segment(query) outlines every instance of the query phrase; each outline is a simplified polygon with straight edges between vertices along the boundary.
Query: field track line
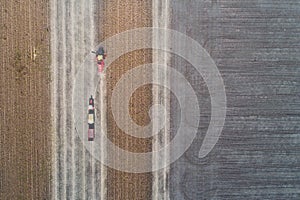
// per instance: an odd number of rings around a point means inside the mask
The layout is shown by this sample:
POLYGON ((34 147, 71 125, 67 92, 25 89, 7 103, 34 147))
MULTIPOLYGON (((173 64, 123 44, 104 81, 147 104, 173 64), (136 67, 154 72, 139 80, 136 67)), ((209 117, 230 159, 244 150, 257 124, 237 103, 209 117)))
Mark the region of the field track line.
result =
MULTIPOLYGON (((82 35, 82 29, 81 27, 83 23, 82 10, 82 2, 80 1, 73 1, 74 5, 74 12, 73 16, 74 20, 74 40, 72 41, 74 45, 74 49, 73 53, 75 54, 74 61, 75 59, 75 67, 74 65, 75 71, 75 76, 78 71, 78 69, 82 60, 81 58, 83 54, 82 51, 82 40, 83 42, 82 35)), ((84 184, 83 179, 84 181, 83 161, 82 163, 83 157, 83 148, 81 148, 82 143, 81 142, 78 137, 77 135, 75 138, 74 148, 73 146, 74 152, 74 165, 76 166, 73 166, 75 170, 75 188, 74 192, 77 199, 82 199, 84 196, 84 184)))
MULTIPOLYGON (((75 141, 75 137, 76 137, 74 128, 76 128, 73 125, 74 120, 73 109, 71 114, 72 118, 71 132, 72 138, 71 136, 72 150, 72 191, 73 199, 78 199, 78 198, 75 185, 76 185, 76 173, 75 154, 75 145, 76 145, 75 141)), ((74 1, 71 1, 70 15, 71 33, 71 39, 70 41, 73 48, 72 47, 71 58, 71 67, 73 68, 72 73, 72 77, 75 77, 75 71, 76 67, 75 62, 75 55, 76 57, 75 50, 75 33, 74 35, 75 29, 74 25, 75 17, 75 8, 74 1)), ((73 84, 73 80, 72 78, 72 82, 73 84)), ((74 87, 73 85, 72 89, 74 87)))
POLYGON ((66 121, 65 120, 66 128, 66 132, 62 134, 66 137, 65 144, 67 149, 66 158, 66 163, 67 161, 66 168, 66 197, 70 199, 74 199, 74 194, 75 190, 73 190, 73 185, 74 187, 75 182, 73 182, 73 172, 75 171, 73 163, 74 163, 72 151, 73 153, 74 149, 73 141, 74 135, 74 130, 72 120, 72 97, 73 77, 73 71, 74 65, 72 64, 74 61, 73 53, 74 51, 74 47, 72 43, 74 36, 72 26, 73 21, 72 20, 72 1, 65 1, 65 14, 64 18, 66 23, 65 24, 66 31, 65 40, 66 50, 66 54, 65 59, 66 57, 65 77, 66 81, 65 82, 65 99, 66 121))
MULTIPOLYGON (((162 99, 163 102, 158 102, 163 104, 166 108, 165 119, 164 121, 165 127, 163 132, 164 136, 162 140, 160 140, 157 137, 153 143, 153 149, 160 149, 164 147, 168 144, 169 138, 170 117, 169 114, 170 99, 170 95, 169 90, 165 89, 160 93, 159 88, 155 87, 153 90, 153 102, 161 101, 158 99, 162 99)), ((152 188, 152 199, 169 199, 169 195, 168 182, 167 177, 168 179, 169 168, 167 167, 163 169, 152 173, 154 178, 152 188)), ((169 28, 169 1, 167 0, 164 1, 154 0, 152 5, 153 9, 153 27, 157 27, 166 29, 169 28)), ((153 63, 164 63, 165 66, 167 66, 169 59, 168 53, 164 52, 162 58, 155 49, 159 46, 158 43, 162 42, 166 47, 168 43, 168 37, 167 32, 163 35, 159 35, 154 31, 153 40, 153 48, 155 53, 153 55, 153 63)), ((171 152, 165 151, 162 159, 155 156, 153 156, 153 162, 155 167, 159 162, 164 163, 165 167, 170 153, 171 152)), ((170 86, 170 81, 167 75, 167 71, 165 69, 164 76, 164 80, 160 80, 162 84, 166 86, 170 86)), ((153 75, 153 79, 157 79, 158 75, 156 70, 154 70, 153 75)), ((156 123, 162 123, 160 122, 153 122, 156 123)), ((157 113, 157 110, 153 113, 157 113)))
MULTIPOLYGON (((90 15, 89 15, 91 23, 91 29, 90 27, 91 33, 91 38, 90 36, 91 43, 91 47, 89 48, 94 48, 95 44, 95 29, 94 12, 94 0, 90 0, 92 1, 89 1, 89 11, 90 15)), ((97 163, 98 162, 95 162, 94 158, 91 154, 91 162, 92 174, 92 178, 93 180, 91 181, 92 185, 92 199, 96 199, 96 194, 95 183, 97 183, 97 175, 95 172, 96 167, 97 163)), ((96 76, 91 76, 93 77, 92 84, 92 88, 95 88, 94 82, 95 83, 94 77, 96 76)), ((93 74, 97 73, 95 70, 95 68, 91 68, 93 69, 93 74)), ((94 148, 93 146, 93 150, 94 152, 94 148)), ((93 90, 94 92, 94 89, 93 90)))
POLYGON ((66 58, 67 54, 66 41, 67 34, 66 33, 66 6, 66 2, 63 0, 61 2, 62 16, 59 16, 63 18, 62 23, 62 41, 61 39, 62 45, 62 51, 60 52, 63 56, 62 57, 62 96, 63 96, 61 110, 62 108, 62 122, 61 127, 62 125, 62 131, 59 133, 64 135, 62 136, 63 140, 63 150, 64 152, 63 157, 63 161, 62 161, 64 164, 62 174, 64 183, 63 184, 63 188, 62 199, 67 199, 67 148, 67 141, 66 132, 67 134, 66 125, 66 103, 67 103, 65 87, 66 89, 66 71, 67 67, 66 58))
MULTIPOLYGON (((58 169, 57 173, 58 181, 58 189, 57 194, 59 199, 62 199, 62 196, 64 192, 64 188, 62 184, 64 179, 63 180, 64 174, 63 175, 64 169, 64 151, 62 151, 63 145, 63 141, 61 133, 62 131, 63 117, 61 111, 62 107, 63 95, 60 94, 64 91, 62 91, 62 78, 61 76, 63 73, 62 67, 58 67, 63 65, 62 64, 62 54, 58 54, 57 58, 57 62, 55 67, 57 67, 57 93, 58 91, 56 107, 57 111, 57 117, 56 115, 57 121, 57 141, 56 141, 58 145, 57 147, 58 155, 58 169)), ((57 13, 56 20, 58 23, 57 27, 59 32, 62 27, 62 20, 59 20, 59 16, 62 16, 61 1, 62 0, 58 0, 57 3, 57 13)), ((62 37, 62 33, 61 35, 58 31, 57 37, 58 35, 58 45, 56 51, 55 49, 55 53, 58 53, 58 49, 62 49, 61 45, 62 37)))
MULTIPOLYGON (((86 150, 84 146, 82 146, 82 160, 83 164, 82 175, 82 183, 83 187, 82 198, 84 200, 88 198, 86 195, 87 191, 86 178, 86 150)), ((84 38, 85 28, 85 23, 84 18, 85 20, 84 12, 85 14, 84 9, 86 4, 85 4, 84 0, 81 0, 80 3, 81 6, 80 6, 82 10, 81 9, 81 14, 80 18, 81 18, 83 23, 81 25, 81 32, 82 34, 79 40, 80 47, 84 47, 83 50, 84 51, 85 51, 85 47, 84 43, 85 37, 84 38)), ((86 113, 86 111, 83 107, 83 113, 86 113)), ((83 131, 83 136, 81 137, 85 138, 85 134, 83 131)), ((83 74, 83 78, 85 79, 85 74, 83 74)))
POLYGON ((52 81, 51 87, 52 93, 51 91, 52 97, 51 103, 52 113, 53 133, 52 148, 55 152, 52 156, 52 164, 53 162, 52 169, 52 176, 53 180, 52 193, 52 199, 58 199, 57 193, 58 195, 57 172, 57 155, 56 148, 57 150, 56 141, 57 139, 56 134, 57 130, 56 129, 56 116, 57 114, 55 106, 56 106, 56 98, 57 94, 56 93, 57 89, 56 80, 56 73, 57 75, 56 64, 57 58, 55 52, 57 48, 57 41, 56 28, 57 24, 56 23, 55 16, 57 15, 56 4, 56 0, 52 0, 51 2, 50 0, 50 14, 51 18, 50 22, 51 26, 51 58, 52 62, 51 64, 53 83, 52 81))
MULTIPOLYGON (((170 131, 169 133, 170 127, 170 114, 169 116, 170 110, 170 92, 168 89, 164 89, 164 104, 167 108, 166 107, 165 120, 165 126, 166 126, 164 134, 164 147, 168 145, 170 137, 170 131)), ((167 180, 169 172, 169 167, 165 167, 163 170, 164 190, 165 191, 163 197, 165 200, 170 199, 169 194, 169 186, 167 185, 169 181, 167 180)), ((163 16, 164 20, 163 28, 167 29, 168 28, 169 28, 169 0, 165 1, 164 15, 163 16)), ((164 161, 164 166, 167 166, 167 160, 169 160, 170 152, 166 151, 168 150, 166 148, 164 155, 165 157, 163 161, 164 161)), ((165 81, 164 85, 165 85, 170 88, 170 76, 169 78, 167 74, 168 74, 166 69, 165 72, 165 81)), ((170 58, 169 60, 169 55, 166 51, 164 54, 164 60, 166 67, 170 58)), ((165 46, 168 46, 168 33, 166 30, 164 37, 165 46)))
MULTIPOLYGON (((103 132, 106 131, 106 123, 107 125, 106 116, 106 77, 104 73, 100 78, 100 103, 101 121, 101 129, 103 132)), ((100 199, 103 200, 107 199, 106 196, 107 187, 106 184, 107 174, 107 170, 105 166, 103 164, 101 167, 101 188, 100 199)), ((104 142, 104 141, 103 137, 107 137, 106 136, 100 135, 101 137, 101 158, 105 156, 103 152, 106 152, 106 145, 104 142)))

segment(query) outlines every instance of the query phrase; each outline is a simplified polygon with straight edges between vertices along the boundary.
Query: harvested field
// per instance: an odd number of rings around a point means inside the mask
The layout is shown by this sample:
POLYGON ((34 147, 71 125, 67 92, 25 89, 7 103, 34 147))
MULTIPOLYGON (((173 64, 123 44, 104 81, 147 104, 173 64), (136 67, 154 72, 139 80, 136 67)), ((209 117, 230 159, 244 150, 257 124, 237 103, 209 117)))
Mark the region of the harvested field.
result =
MULTIPOLYGON (((146 63, 151 63, 152 59, 152 50, 147 49, 132 52, 122 56, 111 65, 106 74, 107 86, 107 130, 109 139, 115 144, 126 150, 134 152, 144 152, 151 151, 152 144, 150 139, 140 139, 132 137, 128 135, 118 128, 114 120, 110 106, 112 91, 117 82, 125 72, 133 68, 146 63)), ((106 0, 104 3, 104 13, 102 19, 99 20, 101 35, 101 40, 105 39, 118 33, 135 28, 148 26, 152 26, 152 1, 132 1, 126 0, 122 1, 112 0, 113 1, 106 0)), ((122 172, 112 169, 107 169, 107 199, 150 199, 152 190, 152 174, 148 173, 134 174, 122 172)), ((130 104, 130 113, 134 121, 140 125, 145 125, 149 123, 148 111, 151 105, 152 96, 151 85, 146 85, 146 86, 139 88, 132 96, 130 104)), ((134 40, 133 38, 123 42, 125 46, 134 40)), ((145 76, 151 76, 151 74, 145 74, 145 76)), ((119 158, 110 158, 114 160, 119 158)))
MULTIPOLYGON (((94 40, 95 36, 94 23, 94 14, 95 2, 90 0, 87 4, 84 0, 73 1, 69 0, 53 0, 51 3, 51 25, 52 31, 51 35, 52 67, 54 72, 53 81, 53 97, 55 122, 54 152, 53 185, 53 193, 54 199, 100 199, 100 163, 94 159, 82 144, 82 140, 78 136, 77 131, 79 127, 74 126, 73 121, 74 112, 73 103, 73 98, 74 80, 84 58, 95 46, 94 40)), ((89 75, 96 73, 96 69, 92 67, 83 72, 89 72, 80 77, 84 82, 90 82, 91 76, 89 75)), ((88 99, 82 96, 77 99, 84 106, 81 111, 82 116, 86 116, 88 99)), ((87 129, 81 132, 85 140, 87 129)))
POLYGON ((0 0, 0 47, 1 57, 0 80, 1 87, 0 88, 0 199, 50 199, 51 163, 51 134, 50 85, 51 79, 50 75, 49 24, 49 2, 33 0, 13 1, 0 0))

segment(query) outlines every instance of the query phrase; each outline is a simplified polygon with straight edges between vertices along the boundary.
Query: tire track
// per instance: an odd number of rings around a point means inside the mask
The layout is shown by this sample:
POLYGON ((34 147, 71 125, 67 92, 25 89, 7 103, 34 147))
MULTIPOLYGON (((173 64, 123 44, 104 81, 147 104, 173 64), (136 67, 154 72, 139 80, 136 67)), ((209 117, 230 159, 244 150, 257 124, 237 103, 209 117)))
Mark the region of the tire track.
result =
MULTIPOLYGON (((101 131, 106 132, 107 130, 107 117, 106 113, 107 109, 107 98, 106 81, 106 77, 104 73, 100 78, 100 88, 101 94, 99 95, 98 96, 100 100, 100 113, 101 117, 100 120, 101 127, 101 131)), ((103 200, 107 199, 107 187, 106 183, 107 179, 107 168, 103 166, 101 166, 100 171, 101 176, 99 179, 98 185, 100 186, 99 190, 100 191, 96 193, 101 195, 96 197, 98 200, 99 198, 103 200)), ((101 147, 101 158, 103 157, 105 160, 107 155, 106 152, 106 144, 104 141, 104 137, 107 137, 102 134, 100 135, 101 147)))
MULTIPOLYGON (((78 51, 74 51, 75 56, 74 60, 75 64, 75 74, 82 60, 83 54, 84 51, 82 50, 83 44, 82 31, 84 28, 83 26, 84 20, 82 16, 82 1, 75 1, 74 4, 74 39, 75 37, 74 42, 75 49, 78 51)), ((74 164, 75 176, 76 182, 75 180, 74 197, 76 199, 83 199, 84 195, 84 186, 85 182, 84 175, 84 168, 82 160, 83 160, 83 150, 81 142, 79 138, 75 136, 74 141, 74 149, 75 153, 74 158, 75 156, 74 164)))
MULTIPOLYGON (((73 115, 71 115, 71 120, 72 118, 71 125, 71 131, 72 155, 72 195, 72 199, 76 199, 76 192, 75 194, 76 186, 76 174, 75 155, 75 130, 73 125, 73 121, 74 121, 73 115)), ((71 28, 71 34, 70 32, 71 37, 70 41, 73 48, 75 48, 75 28, 74 24, 75 18, 75 5, 74 1, 71 2, 70 15, 71 20, 70 24, 71 28)), ((75 68, 76 64, 75 66, 75 50, 73 50, 71 54, 71 70, 73 65, 74 68, 75 68)), ((75 69, 71 71, 72 76, 70 77, 75 77, 75 69)), ((73 88, 71 88, 70 91, 73 91, 73 88)), ((72 111, 72 105, 71 107, 71 113, 72 111)))
POLYGON ((55 153, 53 155, 52 161, 53 165, 52 170, 53 183, 52 188, 52 199, 59 199, 58 196, 58 189, 59 191, 58 183, 58 179, 57 174, 58 166, 57 162, 58 158, 58 154, 57 149, 58 150, 56 142, 57 140, 57 119, 56 121, 57 113, 56 103, 57 97, 56 91, 57 85, 57 80, 56 82, 57 72, 57 54, 55 53, 57 49, 57 22, 55 18, 58 14, 57 15, 56 4, 56 0, 51 0, 53 1, 50 1, 51 33, 51 58, 52 62, 51 66, 53 78, 53 82, 51 86, 52 94, 53 94, 51 100, 52 121, 54 129, 52 148, 53 149, 55 153))
MULTIPOLYGON (((89 1, 89 16, 91 24, 91 26, 90 30, 92 30, 90 34, 90 40, 91 44, 90 45, 90 49, 93 49, 96 44, 95 35, 96 28, 95 27, 95 17, 96 19, 95 12, 95 2, 93 1, 89 1)), ((98 175, 100 177, 97 170, 96 170, 99 163, 90 155, 91 160, 92 176, 92 181, 90 182, 92 185, 92 199, 99 199, 97 196, 96 185, 100 183, 97 179, 98 179, 98 175)), ((96 85, 97 84, 98 84, 94 78, 96 77, 94 76, 92 76, 92 84, 93 92, 96 85)), ((96 68, 92 68, 93 74, 97 73, 97 72, 96 68)), ((93 148, 94 150, 96 149, 94 148, 93 148)), ((97 131, 96 129, 95 131, 97 131)))
POLYGON ((73 52, 75 51, 73 43, 73 39, 74 37, 73 32, 74 30, 72 26, 73 22, 72 14, 75 14, 71 12, 72 5, 72 1, 65 1, 66 8, 65 6, 66 12, 64 18, 66 22, 65 24, 66 30, 66 36, 65 34, 66 42, 66 65, 65 69, 66 73, 66 84, 65 88, 66 94, 66 101, 65 103, 67 116, 66 119, 66 123, 67 127, 65 135, 66 139, 67 151, 67 156, 66 160, 67 164, 67 170, 66 177, 67 175, 66 184, 66 197, 70 199, 74 199, 74 182, 72 181, 74 178, 74 161, 72 153, 75 146, 73 142, 74 134, 74 130, 72 118, 73 117, 72 110, 72 98, 69 97, 72 95, 73 81, 74 74, 73 71, 74 61, 73 52))
POLYGON ((57 70, 57 74, 55 74, 55 77, 60 76, 60 78, 56 79, 56 91, 61 95, 56 95, 56 108, 58 112, 56 118, 56 128, 57 136, 56 140, 57 144, 57 152, 58 156, 57 165, 57 171, 60 172, 56 174, 58 183, 57 194, 57 199, 66 199, 66 189, 65 185, 66 179, 66 168, 65 170, 66 164, 65 159, 66 149, 64 133, 65 133, 65 123, 64 125, 65 120, 64 103, 65 97, 64 93, 65 73, 63 69, 66 63, 65 56, 66 49, 65 46, 65 38, 64 19, 60 20, 63 15, 64 17, 64 5, 62 0, 58 0, 56 5, 57 15, 56 17, 57 25, 58 30, 57 35, 57 40, 58 42, 56 52, 58 52, 56 66, 57 70), (59 35, 59 31, 61 32, 59 35))
POLYGON ((68 62, 67 56, 68 58, 69 49, 67 52, 67 21, 66 23, 67 17, 67 5, 68 1, 64 2, 63 0, 59 3, 61 3, 62 17, 63 17, 62 24, 62 40, 60 40, 62 52, 62 69, 61 67, 62 73, 62 91, 61 112, 61 116, 62 120, 61 125, 61 130, 63 142, 63 160, 60 162, 64 164, 62 173, 63 181, 62 188, 63 186, 63 193, 61 194, 61 198, 63 199, 67 199, 67 198, 70 194, 68 191, 69 186, 68 185, 68 180, 67 180, 69 168, 68 170, 68 151, 67 130, 67 107, 68 101, 66 91, 67 91, 66 86, 67 88, 67 71, 68 65, 67 60, 68 62))
MULTIPOLYGON (((88 153, 84 146, 82 146, 82 161, 80 162, 84 162, 82 164, 83 168, 82 170, 83 188, 82 198, 83 200, 87 199, 88 194, 87 187, 88 189, 86 178, 87 176, 86 171, 87 167, 86 156, 88 153)), ((86 36, 85 29, 85 2, 83 1, 81 1, 80 5, 82 9, 81 12, 83 18, 82 20, 82 24, 78 27, 82 27, 82 34, 80 38, 81 39, 80 42, 82 49, 83 47, 82 51, 84 52, 86 48, 84 47, 85 43, 84 42, 86 41, 85 34, 86 36)), ((85 93, 84 93, 82 101, 84 102, 88 101, 87 100, 83 98, 88 95, 86 95, 87 88, 85 88, 85 93)), ((83 108, 82 115, 85 116, 86 114, 85 106, 83 106, 83 108)), ((85 72, 83 76, 84 78, 84 82, 86 82, 87 81, 85 72)), ((83 134, 82 138, 85 138, 86 135, 84 131, 82 133, 83 134)), ((84 125, 83 123, 83 127, 85 127, 84 125)), ((84 128, 82 129, 84 130, 84 128)))
MULTIPOLYGON (((93 48, 95 35, 94 32, 93 26, 93 22, 92 1, 90 1, 87 3, 83 2, 84 6, 84 22, 90 22, 88 23, 84 23, 84 38, 86 51, 84 52, 89 52, 93 48)), ((93 161, 94 159, 90 154, 84 147, 85 155, 84 153, 85 173, 85 181, 86 179, 85 185, 86 189, 85 190, 85 199, 94 199, 94 180, 95 178, 93 166, 93 161)), ((91 76, 90 73, 84 74, 85 83, 90 82, 89 86, 92 88, 86 88, 85 92, 86 91, 94 91, 94 79, 93 81, 94 76, 91 76)), ((82 137, 86 139, 86 133, 87 132, 83 131, 84 136, 82 137)), ((92 94, 85 94, 84 97, 90 96, 92 94)), ((86 115, 87 110, 83 106, 85 114, 86 115)), ((94 68, 89 69, 92 70, 93 74, 95 73, 94 68)), ((84 99, 84 102, 87 102, 88 99, 84 99)), ((90 144, 93 146, 93 143, 90 144)))
MULTIPOLYGON (((85 189, 83 199, 90 199, 91 189, 92 172, 91 167, 90 153, 86 150, 84 146, 83 147, 84 155, 83 153, 84 168, 84 177, 85 183, 84 185, 85 189)), ((83 23, 84 31, 83 38, 86 46, 89 47, 91 46, 90 41, 90 35, 91 35, 88 23, 83 23)), ((88 8, 89 3, 86 3, 82 1, 82 8, 84 8, 83 13, 84 18, 84 22, 89 21, 90 19, 89 14, 89 6, 88 8)), ((84 73, 84 83, 86 83, 90 81, 91 78, 88 73, 84 73)), ((91 95, 86 92, 89 91, 89 88, 85 88, 85 90, 83 102, 87 102, 88 99, 86 99, 84 97, 91 95)), ((87 110, 84 105, 83 108, 84 116, 88 115, 87 114, 87 110)), ((84 128, 83 131, 83 138, 86 138, 86 132, 84 128)), ((89 51, 89 49, 86 50, 89 51)))
MULTIPOLYGON (((153 86, 153 102, 155 102, 164 105, 166 109, 165 118, 165 122, 164 120, 165 127, 162 131, 162 137, 158 136, 154 137, 155 143, 153 143, 153 149, 160 149, 166 146, 170 139, 170 117, 169 113, 170 109, 170 94, 169 90, 165 88, 161 91, 160 87, 153 86)), ((168 180, 169 168, 167 167, 161 170, 153 172, 152 195, 152 199, 170 199, 169 194, 169 182, 168 180)), ((152 4, 153 16, 152 14, 153 22, 153 27, 165 28, 165 29, 169 28, 169 13, 170 11, 169 6, 170 2, 168 0, 162 1, 157 0, 153 0, 152 4)), ((168 34, 160 35, 154 31, 153 36, 153 47, 154 51, 153 56, 153 63, 163 63, 166 67, 170 59, 170 54, 166 52, 162 52, 158 50, 156 50, 160 42, 167 46, 168 40, 168 34)), ((158 165, 162 162, 166 163, 169 159, 170 153, 166 149, 161 158, 159 157, 153 156, 153 166, 158 165)), ((167 72, 165 70, 164 76, 164 80, 156 80, 161 82, 162 85, 170 87, 170 77, 167 76, 167 72)), ((153 70, 153 79, 157 79, 159 76, 157 70, 153 70)), ((154 123, 158 124, 162 122, 156 120, 154 123)), ((158 110, 154 110, 154 115, 159 112, 158 110)), ((157 65, 156 69, 159 67, 157 65)))

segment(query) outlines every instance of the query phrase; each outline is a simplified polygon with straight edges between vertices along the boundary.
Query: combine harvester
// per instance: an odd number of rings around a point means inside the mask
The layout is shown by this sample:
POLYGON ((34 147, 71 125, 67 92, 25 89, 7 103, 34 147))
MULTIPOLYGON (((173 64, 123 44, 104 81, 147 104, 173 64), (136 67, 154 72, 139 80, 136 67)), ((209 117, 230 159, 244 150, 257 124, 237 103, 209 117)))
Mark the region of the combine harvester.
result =
POLYGON ((92 51, 90 52, 96 54, 96 60, 98 68, 98 73, 102 73, 104 69, 105 65, 104 60, 105 59, 107 55, 102 46, 101 45, 97 51, 92 51))

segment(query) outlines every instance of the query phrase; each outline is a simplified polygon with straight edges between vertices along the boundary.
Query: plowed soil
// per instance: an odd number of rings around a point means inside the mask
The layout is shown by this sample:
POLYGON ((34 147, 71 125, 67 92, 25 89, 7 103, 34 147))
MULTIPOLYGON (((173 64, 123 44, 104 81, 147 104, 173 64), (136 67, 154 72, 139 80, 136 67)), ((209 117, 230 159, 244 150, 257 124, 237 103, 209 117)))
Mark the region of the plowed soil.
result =
MULTIPOLYGON (((150 139, 140 139, 131 137, 118 128, 113 117, 110 106, 111 97, 113 89, 117 82, 126 71, 143 64, 152 62, 152 51, 149 49, 145 49, 132 52, 122 56, 110 66, 107 72, 107 123, 108 136, 110 140, 123 149, 134 152, 144 152, 151 151, 152 144, 150 139)), ((127 30, 140 27, 152 26, 152 1, 126 0, 121 1, 115 0, 106 0, 104 4, 104 14, 100 20, 99 25, 100 23, 101 40, 127 30)), ((134 174, 122 172, 112 169, 108 169, 107 176, 107 198, 115 200, 118 199, 151 199, 152 177, 151 173, 134 174)), ((133 119, 138 125, 145 125, 149 123, 148 111, 151 105, 151 101, 152 97, 151 92, 151 86, 140 87, 133 95, 130 104, 130 112, 133 119)), ((133 41, 124 41, 124 45, 128 44, 133 41)), ((151 76, 151 74, 144 74, 147 76, 151 76)))
POLYGON ((0 181, 0 199, 50 199, 51 159, 51 140, 50 130, 51 126, 50 103, 50 71, 49 28, 48 1, 29 0, 15 1, 0 0, 0 53, 1 57, 0 78, 0 181))

